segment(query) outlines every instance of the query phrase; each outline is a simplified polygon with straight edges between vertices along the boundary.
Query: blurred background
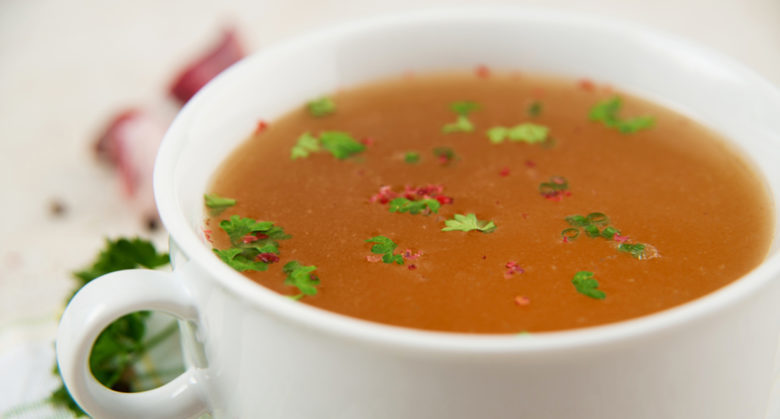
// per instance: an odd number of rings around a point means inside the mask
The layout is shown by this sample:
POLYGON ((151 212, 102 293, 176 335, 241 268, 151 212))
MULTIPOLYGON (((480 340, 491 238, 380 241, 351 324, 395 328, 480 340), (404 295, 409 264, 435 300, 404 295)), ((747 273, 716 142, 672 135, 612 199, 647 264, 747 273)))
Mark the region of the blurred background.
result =
MULTIPOLYGON (((51 374, 57 319, 75 285, 71 272, 89 265, 108 237, 139 236, 151 239, 164 250, 167 246, 165 232, 149 216, 149 201, 138 195, 128 198, 126 176, 110 158, 99 161, 94 146, 119 115, 134 109, 152 118, 147 132, 161 132, 181 105, 170 93, 171 86, 188 66, 209 52, 223 40, 224 31, 232 28, 243 52, 250 53, 305 32, 369 16, 447 6, 486 5, 482 1, 408 0, 378 1, 356 0, 328 1, 294 0, 188 0, 111 2, 103 0, 0 0, 0 191, 3 205, 0 220, 0 417, 23 417, 11 409, 43 399, 59 383, 51 374)), ((690 39, 734 58, 780 87, 780 0, 518 0, 489 2, 583 12, 631 22, 690 39)), ((780 418, 780 385, 776 385, 768 418, 780 418)))

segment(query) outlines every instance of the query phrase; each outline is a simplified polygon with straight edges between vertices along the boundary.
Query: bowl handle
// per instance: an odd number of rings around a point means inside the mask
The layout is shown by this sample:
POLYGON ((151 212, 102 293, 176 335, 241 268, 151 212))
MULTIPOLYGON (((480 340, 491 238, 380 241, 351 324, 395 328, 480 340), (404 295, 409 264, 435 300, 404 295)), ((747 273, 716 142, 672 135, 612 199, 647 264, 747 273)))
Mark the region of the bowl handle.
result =
POLYGON ((152 390, 134 393, 120 393, 105 387, 94 378, 88 365, 92 347, 99 334, 112 322, 125 315, 136 311, 149 310, 165 312, 181 319, 196 322, 198 313, 189 293, 176 273, 135 269, 113 272, 93 280, 81 289, 70 302, 63 313, 58 330, 56 348, 59 370, 66 386, 76 402, 91 416, 103 418, 186 418, 196 416, 209 410, 203 384, 195 367, 190 367, 183 373, 168 383, 152 390))

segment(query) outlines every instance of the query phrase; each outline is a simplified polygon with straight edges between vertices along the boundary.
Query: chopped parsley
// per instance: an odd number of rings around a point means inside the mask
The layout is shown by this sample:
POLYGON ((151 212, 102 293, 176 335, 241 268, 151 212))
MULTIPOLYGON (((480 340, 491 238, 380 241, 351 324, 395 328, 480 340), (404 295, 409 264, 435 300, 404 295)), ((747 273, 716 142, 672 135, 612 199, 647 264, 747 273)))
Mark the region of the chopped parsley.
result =
POLYGON ((390 238, 383 236, 376 236, 365 241, 374 244, 371 248, 371 252, 375 254, 382 255, 382 261, 387 264, 394 263, 401 265, 404 265, 404 257, 400 254, 394 254, 394 250, 398 247, 390 238))
POLYGON ((306 132, 298 138, 296 145, 292 148, 291 155, 291 159, 294 160, 300 158, 304 158, 308 157, 311 153, 315 153, 321 151, 319 140, 308 132, 306 132))
POLYGON ((622 243, 618 246, 618 250, 624 252, 631 254, 634 257, 641 260, 645 258, 645 253, 646 245, 641 243, 622 243))
POLYGON ((545 198, 551 200, 560 200, 564 197, 570 195, 568 182, 566 178, 559 176, 552 176, 548 182, 544 182, 539 185, 539 193, 545 198))
POLYGON ((290 238, 281 227, 276 226, 271 222, 259 221, 249 218, 244 218, 234 214, 230 219, 221 221, 220 226, 229 236, 232 248, 224 249, 212 249, 226 264, 241 272, 249 270, 262 271, 267 270, 269 264, 279 261, 279 241, 290 238))
POLYGON ((609 225, 609 218, 603 213, 594 212, 586 216, 578 215, 572 215, 565 218, 566 222, 574 228, 566 228, 561 234, 568 240, 575 240, 579 234, 579 229, 582 229, 590 238, 602 237, 611 240, 615 235, 620 233, 617 229, 609 225), (573 234, 572 230, 576 230, 578 234, 573 234), (602 231, 601 227, 604 227, 602 231))
POLYGON ((317 290, 316 286, 320 284, 319 278, 312 273, 318 268, 315 265, 305 266, 297 261, 291 261, 283 266, 283 272, 287 275, 284 282, 285 284, 298 288, 300 294, 289 296, 290 299, 299 300, 305 296, 312 296, 317 294, 317 290))
POLYGON ((329 151, 332 155, 338 159, 345 159, 353 155, 362 152, 366 146, 357 141, 347 133, 336 131, 327 131, 321 133, 320 138, 319 138, 323 148, 329 151))
POLYGON ((472 112, 480 109, 480 104, 470 101, 458 101, 450 104, 450 109, 458 115, 456 122, 445 124, 442 128, 442 133, 465 132, 473 132, 475 128, 473 124, 467 116, 472 112))
POLYGON ((578 292, 591 298, 598 299, 602 299, 606 298, 606 294, 602 291, 598 289, 599 285, 598 281, 593 278, 593 272, 585 271, 579 271, 573 276, 572 282, 578 292))
POLYGON ((542 125, 531 123, 523 123, 512 127, 497 126, 490 129, 486 132, 488 139, 494 144, 498 144, 503 142, 507 139, 512 142, 523 142, 531 144, 545 142, 548 138, 549 128, 542 125))
MULTIPOLYGON (((95 341, 90 353, 89 366, 94 377, 102 384, 115 390, 130 391, 141 391, 147 388, 140 388, 137 381, 132 378, 136 376, 136 367, 144 354, 177 331, 179 326, 175 321, 153 336, 147 337, 147 322, 150 317, 150 311, 138 311, 119 318, 103 330, 95 341)), ((105 247, 100 252, 90 267, 72 273, 78 280, 78 290, 94 279, 111 272, 128 269, 142 268, 155 269, 169 264, 169 254, 162 252, 158 252, 152 242, 138 238, 121 238, 116 240, 106 240, 105 247)), ((52 404, 65 407, 78 417, 86 415, 73 400, 64 385, 60 385, 49 397, 52 404)))
POLYGON ((334 113, 336 109, 336 106, 332 99, 328 97, 323 97, 309 102, 308 101, 307 106, 308 112, 315 117, 322 117, 334 113))
POLYGON ((419 162, 420 160, 420 155, 418 152, 410 151, 411 152, 406 152, 404 155, 404 161, 409 164, 415 164, 419 162))
POLYGON ((440 206, 439 200, 433 199, 425 199, 414 201, 401 197, 393 199, 389 203, 389 212, 395 212, 417 214, 423 212, 427 214, 434 213, 438 213, 440 206))
POLYGON ((580 230, 584 231, 587 236, 593 238, 603 238, 609 241, 614 241, 618 243, 617 250, 627 253, 639 260, 651 259, 658 256, 658 251, 654 246, 642 243, 629 243, 629 236, 622 236, 619 230, 610 224, 609 218, 603 213, 594 212, 586 216, 578 215, 572 215, 565 218, 566 221, 571 227, 565 229, 561 232, 561 236, 564 242, 570 242, 576 239, 580 235, 580 230))
POLYGON ((622 133, 632 133, 652 127, 655 122, 655 118, 648 116, 643 116, 632 118, 622 119, 617 115, 622 105, 620 97, 616 96, 607 100, 599 102, 591 108, 588 115, 590 120, 600 122, 608 127, 616 129, 622 133))
POLYGON ((215 216, 220 214, 226 209, 235 205, 236 201, 235 199, 223 197, 216 194, 205 194, 204 197, 205 204, 209 211, 212 216, 215 216))
POLYGON ((445 226, 441 231, 462 231, 466 232, 476 230, 486 233, 490 233, 496 230, 496 226, 493 221, 478 220, 475 214, 470 213, 465 215, 459 214, 454 215, 453 219, 445 220, 445 226))
POLYGON ((543 107, 540 101, 533 101, 528 107, 526 111, 526 112, 529 116, 534 117, 538 116, 541 114, 543 107))
POLYGON ((471 112, 482 109, 478 103, 471 101, 457 101, 459 102, 454 102, 450 104, 450 109, 459 115, 468 116, 471 112))
POLYGON ((335 131, 326 131, 321 133, 319 139, 307 132, 300 136, 296 144, 291 151, 291 159, 306 158, 312 153, 320 152, 323 148, 331 153, 335 158, 342 160, 359 153, 365 150, 365 146, 356 140, 349 134, 345 132, 335 131))
POLYGON ((455 152, 452 148, 448 147, 436 147, 433 149, 433 153, 442 165, 447 165, 457 158, 457 156, 455 152))

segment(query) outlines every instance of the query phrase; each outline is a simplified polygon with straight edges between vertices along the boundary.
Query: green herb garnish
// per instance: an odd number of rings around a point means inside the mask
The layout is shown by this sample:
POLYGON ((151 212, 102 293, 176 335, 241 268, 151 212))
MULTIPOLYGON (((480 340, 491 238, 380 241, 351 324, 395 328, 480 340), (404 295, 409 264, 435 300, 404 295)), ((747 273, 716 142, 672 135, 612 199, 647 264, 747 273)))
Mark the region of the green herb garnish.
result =
POLYGON ((457 101, 459 102, 454 102, 450 104, 450 109, 459 115, 468 116, 471 112, 482 109, 478 103, 471 101, 457 101))
POLYGON ((315 117, 322 117, 334 113, 336 109, 336 106, 332 99, 328 97, 324 97, 311 101, 307 103, 307 108, 310 114, 315 117))
POLYGON ((466 116, 460 115, 457 118, 456 122, 452 123, 445 124, 442 128, 442 133, 465 132, 474 132, 474 126, 472 122, 466 116))
POLYGON ((222 197, 216 194, 205 194, 204 197, 205 204, 209 209, 210 214, 213 216, 219 215, 221 213, 226 209, 235 205, 237 200, 230 198, 222 197))
POLYGON ((320 142, 325 149, 329 151, 332 155, 338 159, 345 159, 364 150, 365 146, 351 137, 348 133, 336 131, 328 131, 320 133, 320 142))
POLYGON ((409 164, 415 164, 419 162, 420 160, 420 154, 417 152, 406 152, 404 155, 404 161, 409 164))
POLYGON ((457 156, 453 149, 449 147, 436 147, 433 149, 433 153, 442 165, 446 165, 450 163, 457 158, 457 156))
POLYGON ((232 247, 227 249, 212 249, 226 264, 241 272, 248 270, 263 271, 267 270, 269 264, 278 262, 279 246, 279 241, 290 238, 281 227, 275 226, 272 222, 260 221, 249 218, 244 218, 234 214, 230 219, 221 221, 220 226, 229 236, 232 247))
MULTIPOLYGON (((150 315, 150 311, 140 311, 121 317, 111 324, 98 336, 91 350, 89 361, 91 373, 100 383, 112 389, 124 391, 141 391, 133 377, 136 375, 135 366, 143 355, 178 330, 178 324, 173 322, 154 336, 147 338, 147 321, 150 315)), ((106 244, 90 267, 72 274, 79 280, 78 289, 94 279, 111 272, 128 269, 142 268, 155 269, 169 264, 169 257, 167 253, 158 252, 152 242, 138 238, 128 239, 122 238, 116 240, 106 240, 106 244)), ((65 407, 77 416, 86 416, 70 396, 63 384, 51 394, 49 399, 53 404, 65 407)))
POLYGON ((641 243, 622 243, 618 246, 618 250, 624 252, 631 254, 634 257, 641 260, 645 258, 645 253, 646 245, 641 243))
POLYGON ((376 236, 365 241, 374 244, 371 249, 371 253, 383 255, 382 260, 386 264, 395 263, 400 265, 404 265, 404 257, 400 254, 394 254, 394 250, 398 247, 390 238, 383 236, 376 236))
POLYGON ((511 127, 496 126, 488 130, 486 134, 492 144, 498 144, 503 142, 507 139, 512 142, 523 142, 531 144, 545 142, 548 138, 549 128, 542 125, 531 123, 524 123, 511 127))
POLYGON ((567 241, 570 241, 575 239, 579 236, 580 232, 579 229, 575 228, 566 228, 561 232, 561 236, 567 241))
POLYGON ((567 179, 561 176, 552 176, 548 182, 544 182, 539 185, 539 191, 542 196, 548 199, 560 199, 564 197, 568 193, 569 185, 567 179))
POLYGON ((573 276, 572 282, 578 292, 586 296, 596 299, 604 299, 607 295, 602 291, 597 289, 599 286, 598 280, 593 279, 593 272, 585 271, 579 271, 573 276))
POLYGON ((321 133, 319 139, 306 132, 299 137, 297 144, 293 148, 291 152, 291 159, 295 159, 308 157, 311 153, 318 152, 324 149, 328 151, 336 158, 342 160, 359 153, 365 150, 365 146, 356 140, 349 134, 345 132, 335 131, 326 131, 321 133))
POLYGON ((287 297, 295 300, 299 300, 305 296, 312 296, 317 294, 317 290, 316 286, 320 284, 319 278, 312 273, 318 268, 315 265, 305 266, 297 261, 291 261, 283 266, 283 272, 287 274, 284 284, 294 286, 299 289, 299 294, 290 296, 287 297))
MULTIPOLYGON (((609 219, 604 213, 594 212, 586 216, 578 215, 572 215, 564 218, 572 227, 581 228, 590 238, 601 237, 611 240, 620 231, 609 225, 609 219), (604 227, 603 231, 600 227, 604 227)), ((576 239, 579 234, 575 235, 569 232, 572 228, 567 228, 561 233, 568 241, 576 239)))
POLYGON ((445 226, 441 231, 462 231, 466 232, 476 230, 486 233, 490 233, 496 230, 496 226, 493 221, 478 220, 475 214, 470 213, 465 215, 459 214, 455 214, 453 218, 445 221, 445 226))
POLYGON ((616 129, 622 133, 632 133, 652 127, 655 122, 654 117, 644 116, 626 119, 622 119, 617 115, 622 105, 621 97, 615 96, 614 98, 599 102, 590 109, 588 117, 592 121, 602 122, 605 126, 616 129))
POLYGON ((541 102, 537 101, 533 101, 528 107, 526 111, 529 116, 534 117, 535 117, 541 114, 542 110, 542 106, 541 102))
POLYGON ((429 213, 437 213, 440 207, 440 203, 434 199, 426 199, 415 201, 410 200, 406 198, 400 197, 392 200, 389 204, 389 212, 395 212, 417 214, 426 210, 429 213))
POLYGON ((458 101, 450 104, 450 109, 459 115, 454 123, 445 124, 442 128, 442 133, 463 132, 474 132, 474 124, 469 120, 468 115, 472 112, 480 109, 480 105, 477 103, 469 101, 458 101))
POLYGON ((294 160, 300 158, 304 158, 308 157, 311 153, 315 153, 321 151, 319 140, 308 132, 306 132, 298 138, 296 145, 292 148, 291 155, 291 159, 294 160))

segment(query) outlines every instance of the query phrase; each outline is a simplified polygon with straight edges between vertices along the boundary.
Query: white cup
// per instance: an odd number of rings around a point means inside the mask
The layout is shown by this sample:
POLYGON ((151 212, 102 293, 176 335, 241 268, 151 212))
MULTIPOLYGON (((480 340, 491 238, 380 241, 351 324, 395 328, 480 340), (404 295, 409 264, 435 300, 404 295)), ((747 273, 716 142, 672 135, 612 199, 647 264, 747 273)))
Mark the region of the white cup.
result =
POLYGON ((776 239, 765 262, 743 278, 711 294, 681 306, 641 318, 593 328, 524 336, 447 334, 399 328, 354 319, 294 302, 258 285, 219 261, 202 237, 203 195, 218 164, 252 132, 258 118, 273 120, 311 98, 347 86, 412 70, 467 69, 483 63, 493 68, 584 77, 602 81, 685 113, 733 140, 763 174, 773 197, 780 197, 780 91, 737 63, 687 42, 609 20, 547 12, 503 8, 427 12, 344 25, 264 49, 220 75, 188 103, 169 130, 159 152, 155 172, 155 193, 162 219, 171 236, 173 273, 136 270, 114 273, 95 280, 78 293, 63 314, 56 349, 61 373, 73 397, 92 416, 118 418, 181 418, 208 412, 220 418, 577 418, 581 419, 672 418, 740 419, 764 417, 773 378, 780 325, 780 256, 776 239), (90 347, 101 330, 119 316, 137 310, 161 310, 183 319, 183 343, 188 365, 185 374, 155 390, 131 394, 113 392, 97 383, 87 368, 90 347))

